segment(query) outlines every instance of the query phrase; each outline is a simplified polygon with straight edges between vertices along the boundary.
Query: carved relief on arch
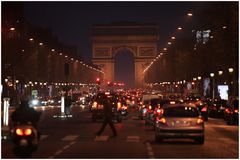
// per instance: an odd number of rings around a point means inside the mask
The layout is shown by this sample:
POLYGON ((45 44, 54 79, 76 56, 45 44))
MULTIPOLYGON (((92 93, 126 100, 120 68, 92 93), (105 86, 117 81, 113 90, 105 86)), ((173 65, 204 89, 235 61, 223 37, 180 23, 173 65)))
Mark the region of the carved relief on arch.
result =
POLYGON ((121 50, 126 50, 124 49, 131 51, 129 52, 133 53, 134 57, 137 57, 137 48, 138 50, 137 46, 123 46, 125 45, 121 46, 112 47, 112 56, 115 57, 115 54, 121 50))

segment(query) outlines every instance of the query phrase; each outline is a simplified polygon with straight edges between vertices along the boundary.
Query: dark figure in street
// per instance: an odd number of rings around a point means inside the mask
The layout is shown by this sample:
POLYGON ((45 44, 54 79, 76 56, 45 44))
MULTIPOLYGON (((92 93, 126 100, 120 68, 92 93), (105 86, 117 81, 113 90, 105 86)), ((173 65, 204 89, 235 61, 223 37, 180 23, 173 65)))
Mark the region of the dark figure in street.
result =
POLYGON ((111 128, 113 133, 113 136, 117 136, 117 133, 112 121, 113 114, 112 111, 112 105, 110 101, 107 97, 105 97, 103 98, 104 114, 104 120, 101 128, 97 133, 97 135, 101 135, 105 128, 108 123, 111 128))
POLYGON ((18 108, 16 108, 16 110, 12 113, 11 118, 13 122, 13 125, 15 125, 15 123, 19 123, 22 124, 26 123, 31 122, 34 127, 37 128, 37 124, 40 118, 41 113, 36 111, 32 108, 29 107, 28 100, 24 99, 22 99, 20 104, 18 108))
POLYGON ((36 129, 37 138, 39 141, 41 134, 41 133, 38 129, 37 125, 41 115, 41 112, 38 112, 33 109, 34 108, 29 107, 29 103, 28 99, 22 99, 20 104, 18 108, 12 113, 11 118, 13 123, 13 127, 17 126, 19 124, 29 124, 29 122, 30 122, 32 126, 36 129))

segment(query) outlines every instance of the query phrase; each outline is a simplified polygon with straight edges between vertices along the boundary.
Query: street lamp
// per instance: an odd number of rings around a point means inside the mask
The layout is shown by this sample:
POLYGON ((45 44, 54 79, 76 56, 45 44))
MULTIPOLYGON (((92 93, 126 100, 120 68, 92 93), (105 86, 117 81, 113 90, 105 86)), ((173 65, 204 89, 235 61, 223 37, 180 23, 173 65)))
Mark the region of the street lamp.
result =
POLYGON ((218 71, 218 74, 221 75, 223 74, 223 71, 218 71))
POLYGON ((233 68, 228 68, 229 73, 232 73, 233 72, 233 68))
POLYGON ((213 95, 212 93, 212 98, 214 101, 215 96, 214 98, 215 94, 215 84, 214 77, 214 73, 210 73, 211 78, 212 76, 213 82, 213 93, 212 91, 213 95))
POLYGON ((178 30, 182 30, 182 27, 178 27, 178 30))
POLYGON ((234 91, 234 86, 230 85, 233 84, 233 80, 232 82, 233 78, 233 74, 232 74, 234 70, 233 68, 228 68, 229 74, 230 72, 230 75, 229 80, 230 78, 229 82, 230 80, 229 84, 230 90, 230 94, 233 94, 235 90, 234 91))
POLYGON ((190 17, 194 15, 191 13, 186 14, 190 17))

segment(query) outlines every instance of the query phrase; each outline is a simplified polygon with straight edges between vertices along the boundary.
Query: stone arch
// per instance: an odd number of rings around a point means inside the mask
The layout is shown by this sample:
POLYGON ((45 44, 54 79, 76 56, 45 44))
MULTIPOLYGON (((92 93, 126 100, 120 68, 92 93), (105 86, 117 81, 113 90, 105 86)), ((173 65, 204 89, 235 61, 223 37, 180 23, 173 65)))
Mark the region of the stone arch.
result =
POLYGON ((137 56, 137 46, 115 46, 117 47, 113 47, 112 50, 112 57, 114 58, 116 54, 122 51, 122 50, 126 50, 133 54, 134 58, 138 57, 137 56))
POLYGON ((114 65, 115 63, 114 58, 117 53, 122 50, 127 50, 131 52, 134 56, 135 76, 135 87, 144 87, 144 78, 143 71, 147 65, 156 57, 157 51, 157 42, 159 39, 158 31, 159 29, 157 25, 153 24, 127 24, 120 24, 98 25, 94 25, 92 28, 92 54, 93 56, 92 60, 93 64, 98 65, 105 73, 103 77, 104 81, 114 81, 114 65))

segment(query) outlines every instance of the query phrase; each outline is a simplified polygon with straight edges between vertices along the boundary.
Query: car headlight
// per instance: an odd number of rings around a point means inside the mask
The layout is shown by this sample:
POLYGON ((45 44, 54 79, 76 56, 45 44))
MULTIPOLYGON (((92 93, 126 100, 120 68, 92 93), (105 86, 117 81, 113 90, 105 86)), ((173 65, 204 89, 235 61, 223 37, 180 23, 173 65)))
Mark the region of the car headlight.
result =
POLYGON ((32 105, 36 105, 40 102, 39 101, 35 99, 31 101, 32 105))

